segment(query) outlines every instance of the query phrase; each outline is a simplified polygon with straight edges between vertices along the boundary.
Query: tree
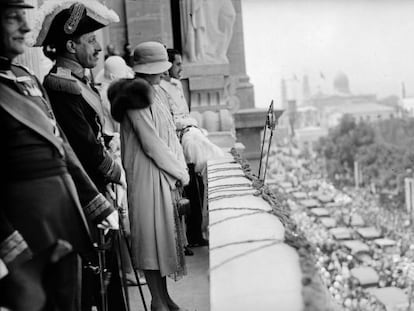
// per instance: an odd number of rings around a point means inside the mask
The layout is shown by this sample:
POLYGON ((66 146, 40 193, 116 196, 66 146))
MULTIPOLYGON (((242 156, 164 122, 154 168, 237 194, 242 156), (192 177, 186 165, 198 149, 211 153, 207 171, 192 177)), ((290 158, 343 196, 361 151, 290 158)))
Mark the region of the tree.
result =
POLYGON ((378 122, 373 124, 363 122, 357 123, 351 116, 345 116, 337 127, 333 129, 329 132, 327 137, 321 138, 316 147, 316 151, 321 156, 325 157, 328 177, 335 180, 335 177, 348 174, 353 171, 354 161, 358 161, 363 173, 364 180, 369 183, 373 183, 385 190, 399 193, 399 200, 403 203, 404 195, 404 178, 408 176, 413 177, 411 172, 414 168, 414 119, 391 119, 378 122))

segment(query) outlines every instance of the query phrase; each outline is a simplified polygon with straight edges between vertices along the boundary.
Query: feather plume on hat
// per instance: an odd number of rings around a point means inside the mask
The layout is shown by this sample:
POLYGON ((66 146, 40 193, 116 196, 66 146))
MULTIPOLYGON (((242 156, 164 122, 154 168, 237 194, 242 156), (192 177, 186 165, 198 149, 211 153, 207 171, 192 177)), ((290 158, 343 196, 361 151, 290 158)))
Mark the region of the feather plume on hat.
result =
MULTIPOLYGON (((92 19, 101 25, 100 27, 95 27, 95 30, 106 26, 112 23, 119 22, 119 17, 116 12, 108 8, 104 5, 96 0, 46 0, 41 7, 35 11, 36 18, 33 24, 32 31, 28 39, 28 44, 34 46, 42 46, 49 33, 52 24, 56 16, 63 11, 69 9, 72 5, 77 4, 86 10, 86 16, 92 19)), ((62 28, 62 36, 64 34, 62 28)), ((76 21, 75 26, 76 28, 76 21)))

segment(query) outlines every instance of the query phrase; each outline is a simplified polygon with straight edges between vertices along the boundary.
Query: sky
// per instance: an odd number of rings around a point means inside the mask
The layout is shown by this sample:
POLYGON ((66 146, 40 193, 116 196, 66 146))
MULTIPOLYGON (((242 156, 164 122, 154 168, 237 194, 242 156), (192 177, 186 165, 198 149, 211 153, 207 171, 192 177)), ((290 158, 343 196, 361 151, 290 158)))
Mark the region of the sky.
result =
POLYGON ((295 76, 299 79, 306 74, 309 78, 312 91, 316 92, 319 86, 325 93, 332 89, 333 78, 341 71, 348 76, 351 92, 355 94, 376 94, 379 98, 394 94, 401 96, 402 82, 404 82, 407 95, 414 96, 414 1, 404 0, 242 0, 243 20, 247 73, 255 88, 255 107, 267 107, 273 98, 280 105, 280 82, 282 78, 292 80, 295 76))

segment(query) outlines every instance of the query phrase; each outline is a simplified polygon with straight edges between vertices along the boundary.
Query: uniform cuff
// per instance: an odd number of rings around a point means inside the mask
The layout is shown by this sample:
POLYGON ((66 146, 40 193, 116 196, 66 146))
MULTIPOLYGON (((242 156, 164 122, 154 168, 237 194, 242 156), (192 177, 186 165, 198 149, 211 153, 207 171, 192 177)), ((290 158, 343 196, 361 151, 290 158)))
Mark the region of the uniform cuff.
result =
POLYGON ((102 194, 98 194, 95 198, 90 201, 85 207, 85 213, 87 217, 87 218, 96 223, 99 223, 109 215, 115 210, 108 201, 102 194))
POLYGON ((108 155, 107 155, 99 166, 99 169, 107 180, 111 182, 119 183, 121 178, 121 173, 122 171, 120 166, 108 155))
POLYGON ((11 235, 6 238, 0 245, 0 257, 5 264, 8 268, 10 270, 19 264, 30 259, 33 256, 26 242, 18 231, 14 231, 11 235))

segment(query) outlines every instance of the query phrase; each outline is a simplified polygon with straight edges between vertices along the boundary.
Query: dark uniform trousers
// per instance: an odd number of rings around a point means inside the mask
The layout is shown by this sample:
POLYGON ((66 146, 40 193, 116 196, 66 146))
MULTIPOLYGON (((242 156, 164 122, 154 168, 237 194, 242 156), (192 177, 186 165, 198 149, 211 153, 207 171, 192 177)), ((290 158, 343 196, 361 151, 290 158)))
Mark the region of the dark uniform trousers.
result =
POLYGON ((50 265, 50 259, 53 249, 50 248, 32 257, 34 258, 22 264, 20 268, 13 271, 0 281, 0 305, 4 306, 13 311, 44 310, 57 310, 61 311, 68 310, 73 311, 80 310, 80 258, 73 252, 67 255, 56 263, 50 265), (54 297, 48 300, 47 297, 54 297))
POLYGON ((194 164, 188 164, 190 179, 189 185, 184 188, 186 196, 190 201, 191 208, 191 212, 186 217, 187 234, 187 238, 189 245, 196 245, 202 242, 204 238, 202 234, 202 211, 203 201, 204 185, 202 177, 195 172, 194 168, 194 164))

